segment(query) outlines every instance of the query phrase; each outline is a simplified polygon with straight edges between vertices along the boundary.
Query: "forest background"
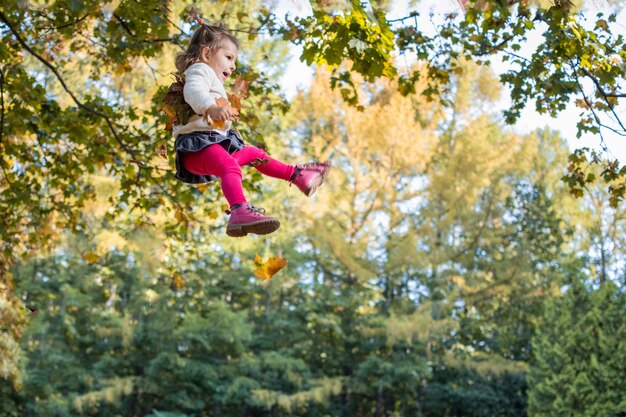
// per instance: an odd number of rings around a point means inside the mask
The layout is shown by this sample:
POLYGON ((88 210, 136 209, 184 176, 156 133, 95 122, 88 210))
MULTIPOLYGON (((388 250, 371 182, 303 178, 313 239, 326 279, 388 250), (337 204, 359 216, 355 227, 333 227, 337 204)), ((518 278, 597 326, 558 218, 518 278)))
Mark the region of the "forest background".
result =
POLYGON ((315 14, 303 19, 281 19, 272 13, 276 4, 253 1, 180 2, 176 1, 107 1, 5 2, 0 8, 0 167, 0 326, 0 416, 553 416, 626 416, 623 375, 626 364, 626 226, 623 163, 589 150, 571 152, 564 138, 548 126, 522 135, 509 128, 533 99, 538 112, 554 116, 572 104, 580 110, 580 133, 626 135, 620 116, 626 50, 615 14, 623 4, 611 3, 604 15, 584 15, 577 3, 470 1, 467 12, 431 17, 436 37, 422 31, 415 14, 388 20, 389 2, 313 2, 315 14), (238 74, 252 82, 239 125, 248 142, 265 146, 270 154, 285 161, 332 160, 335 169, 313 200, 246 167, 244 183, 250 200, 282 220, 280 231, 266 237, 226 238, 224 207, 218 184, 191 186, 173 180, 173 156, 161 100, 172 79, 173 59, 188 40, 199 18, 224 21, 242 41, 238 74), (304 52, 300 60, 316 68, 310 84, 287 102, 277 82, 285 72, 294 43, 304 52), (285 257, 290 264, 267 282, 252 274, 255 255, 285 257), (537 28, 544 30, 544 42, 530 51, 524 50, 526 33, 537 28), (498 76, 489 65, 496 55, 510 63, 510 71, 498 76), (503 95, 510 97, 510 108, 496 112, 503 95))

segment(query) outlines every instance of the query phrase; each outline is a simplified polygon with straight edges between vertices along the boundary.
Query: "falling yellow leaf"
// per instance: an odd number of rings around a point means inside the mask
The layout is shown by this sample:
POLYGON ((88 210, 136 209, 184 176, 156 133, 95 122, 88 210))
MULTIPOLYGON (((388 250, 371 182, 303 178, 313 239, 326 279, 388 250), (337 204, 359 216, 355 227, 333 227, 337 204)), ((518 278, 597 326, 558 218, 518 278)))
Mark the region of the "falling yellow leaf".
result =
POLYGON ((89 264, 93 264, 99 261, 100 260, 100 256, 97 253, 93 252, 88 252, 84 254, 83 255, 83 259, 89 264))
POLYGON ((184 278, 180 272, 175 272, 172 281, 172 285, 176 288, 180 288, 184 285, 185 281, 184 278))
POLYGON ((271 257, 266 261, 265 261, 257 254, 255 258, 254 263, 255 268, 253 272, 255 276, 262 280, 267 280, 269 279, 284 267, 287 265, 288 261, 285 259, 277 256, 271 257))

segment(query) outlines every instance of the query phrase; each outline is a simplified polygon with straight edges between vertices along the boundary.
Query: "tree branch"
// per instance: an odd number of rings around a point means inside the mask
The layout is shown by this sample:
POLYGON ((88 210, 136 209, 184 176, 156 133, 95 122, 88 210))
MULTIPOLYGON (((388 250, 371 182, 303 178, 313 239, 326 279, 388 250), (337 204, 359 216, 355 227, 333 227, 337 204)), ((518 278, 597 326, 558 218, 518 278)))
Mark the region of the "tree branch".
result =
POLYGON ((531 63, 531 60, 515 53, 506 50, 502 50, 502 52, 503 52, 518 59, 525 61, 527 63, 531 63))
POLYGON ((78 107, 90 113, 103 118, 110 129, 115 139, 122 148, 134 158, 136 153, 127 145, 123 142, 115 130, 114 125, 110 118, 105 114, 82 103, 68 87, 62 76, 55 67, 30 47, 20 35, 16 28, 10 23, 4 14, 0 10, 0 20, 4 22, 7 25, 18 41, 30 54, 36 58, 53 72, 66 92, 70 95, 78 107))
POLYGON ((0 68, 0 146, 2 145, 3 141, 3 135, 4 113, 4 102, 3 98, 4 90, 4 73, 3 69, 5 68, 0 68))
MULTIPOLYGON (((518 35, 511 33, 504 37, 502 41, 497 44, 492 46, 489 50, 474 54, 477 56, 489 55, 496 51, 502 51, 501 47, 505 46, 507 43, 518 35)), ((531 22, 535 22, 541 19, 541 15, 538 13, 531 21, 531 22)))
POLYGON ((608 97, 626 97, 626 94, 612 95, 610 96, 605 92, 597 78, 586 69, 581 66, 579 61, 579 67, 585 74, 588 77, 592 80, 608 105, 617 122, 623 130, 623 133, 615 132, 622 136, 626 136, 626 128, 619 117, 615 111, 613 104, 608 100, 608 97))
POLYGON ((387 20, 387 24, 399 22, 404 22, 404 21, 409 19, 413 19, 419 16, 419 13, 414 11, 407 16, 402 18, 387 20))
MULTIPOLYGON (((3 136, 4 114, 5 112, 3 96, 4 94, 4 73, 3 68, 0 68, 0 148, 3 144, 3 136)), ((12 189, 13 185, 6 171, 4 164, 4 160, 0 154, 0 166, 2 169, 4 176, 8 183, 12 189)))
MULTIPOLYGON (((47 28, 46 32, 49 32, 53 30, 57 30, 62 29, 75 25, 79 23, 88 17, 91 13, 88 13, 83 16, 71 22, 58 26, 54 26, 47 28)), ((53 20, 49 16, 44 13, 40 11, 38 11, 34 13, 36 14, 48 20, 48 21, 53 22, 53 20)))
POLYGON ((113 12, 113 15, 118 21, 127 33, 138 41, 146 43, 153 42, 170 42, 174 40, 171 38, 167 38, 145 39, 141 39, 136 36, 131 30, 128 26, 126 22, 117 14, 113 12))
POLYGON ((491 55, 492 54, 496 51, 502 51, 501 47, 505 46, 508 42, 517 36, 518 35, 512 34, 509 35, 505 37, 504 37, 502 41, 495 45, 494 45, 489 49, 485 51, 483 49, 481 44, 481 51, 474 54, 477 56, 491 55))

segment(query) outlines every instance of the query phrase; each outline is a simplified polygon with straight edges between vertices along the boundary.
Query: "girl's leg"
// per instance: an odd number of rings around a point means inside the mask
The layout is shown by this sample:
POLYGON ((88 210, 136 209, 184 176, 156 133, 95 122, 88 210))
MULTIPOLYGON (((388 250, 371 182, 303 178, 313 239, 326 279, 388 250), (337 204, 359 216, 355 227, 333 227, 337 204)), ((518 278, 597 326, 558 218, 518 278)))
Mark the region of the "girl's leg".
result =
POLYGON ((246 203, 246 200, 241 183, 242 179, 242 172, 238 161, 223 148, 219 144, 215 144, 196 152, 186 153, 182 154, 182 164, 187 170, 196 175, 214 175, 221 178, 221 185, 223 193, 230 206, 242 203, 246 203))
POLYGON ((264 150, 253 146, 245 146, 244 148, 233 153, 232 157, 238 162, 240 166, 255 162, 257 160, 266 162, 255 166, 256 169, 263 174, 268 176, 289 181, 293 175, 296 167, 294 166, 285 164, 268 156, 264 150))
POLYGON ((330 169, 330 162, 302 164, 293 166, 285 164, 270 157, 262 149, 252 146, 246 146, 242 149, 232 154, 232 155, 238 162, 242 166, 258 160, 267 162, 255 166, 257 170, 265 175, 285 180, 294 185, 303 192, 306 196, 312 196, 323 182, 327 176, 330 169))
POLYGON ((280 222, 275 218, 264 215, 264 210, 255 207, 247 203, 241 183, 242 174, 239 162, 218 144, 207 147, 197 152, 183 154, 182 159, 183 166, 192 173, 198 175, 215 175, 221 178, 222 191, 231 208, 228 212, 230 216, 226 229, 226 234, 233 237, 243 237, 250 233, 257 234, 270 234, 279 228, 280 222))

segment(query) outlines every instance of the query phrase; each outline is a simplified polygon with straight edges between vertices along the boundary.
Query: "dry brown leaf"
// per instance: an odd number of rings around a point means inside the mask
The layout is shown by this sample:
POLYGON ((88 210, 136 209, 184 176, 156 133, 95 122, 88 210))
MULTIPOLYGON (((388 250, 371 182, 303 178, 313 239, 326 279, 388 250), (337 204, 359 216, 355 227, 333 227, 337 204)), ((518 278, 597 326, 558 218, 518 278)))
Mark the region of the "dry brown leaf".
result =
POLYGON ((177 74, 173 73, 175 80, 168 88, 162 102, 162 108, 164 112, 168 117, 166 121, 166 130, 171 131, 174 125, 179 124, 186 124, 191 116, 194 113, 192 108, 185 102, 183 93, 184 87, 184 77, 177 74))
POLYGON ((156 150, 156 154, 162 158, 166 160, 168 160, 167 150, 167 146, 165 142, 162 142, 161 144, 157 146, 156 150))
POLYGON ((233 86, 232 91, 228 96, 230 102, 233 108, 237 109, 238 113, 240 112, 242 106, 241 102, 248 94, 248 88, 251 81, 245 81, 239 75, 233 86))

